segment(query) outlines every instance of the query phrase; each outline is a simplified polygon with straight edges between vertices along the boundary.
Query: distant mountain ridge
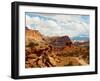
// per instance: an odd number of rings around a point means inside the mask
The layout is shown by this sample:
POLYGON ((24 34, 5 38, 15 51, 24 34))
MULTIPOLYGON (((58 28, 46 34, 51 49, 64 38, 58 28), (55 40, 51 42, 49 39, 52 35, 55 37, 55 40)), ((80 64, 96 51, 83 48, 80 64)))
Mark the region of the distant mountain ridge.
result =
POLYGON ((87 41, 89 40, 89 37, 83 36, 78 36, 70 38, 73 40, 80 41, 82 40, 87 41))
POLYGON ((65 35, 67 36, 64 36, 56 37, 55 40, 51 41, 52 45, 56 46, 57 47, 65 47, 66 45, 70 45, 72 42, 70 38, 68 37, 70 36, 65 35))

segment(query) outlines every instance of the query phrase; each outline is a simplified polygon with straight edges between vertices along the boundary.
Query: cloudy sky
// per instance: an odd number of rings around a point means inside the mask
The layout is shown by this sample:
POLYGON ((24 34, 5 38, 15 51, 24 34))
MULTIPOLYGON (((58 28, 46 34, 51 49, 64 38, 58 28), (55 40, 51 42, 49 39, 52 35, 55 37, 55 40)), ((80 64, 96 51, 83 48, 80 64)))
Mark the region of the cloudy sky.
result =
POLYGON ((26 27, 31 28, 29 29, 39 30, 39 33, 40 31, 43 35, 48 36, 62 36, 67 35, 71 37, 89 37, 89 21, 90 19, 88 15, 79 15, 63 14, 58 14, 38 13, 31 12, 27 12, 25 13, 26 23, 26 27))

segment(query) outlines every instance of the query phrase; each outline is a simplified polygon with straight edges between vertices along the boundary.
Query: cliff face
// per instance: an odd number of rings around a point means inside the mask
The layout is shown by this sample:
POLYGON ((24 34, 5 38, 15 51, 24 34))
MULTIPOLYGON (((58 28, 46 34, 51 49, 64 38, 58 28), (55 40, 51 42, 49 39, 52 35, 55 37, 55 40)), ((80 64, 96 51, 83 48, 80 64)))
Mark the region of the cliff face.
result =
POLYGON ((38 30, 36 30, 26 29, 25 32, 26 36, 25 34, 26 38, 27 39, 31 40, 42 41, 43 39, 43 37, 38 30))
POLYGON ((60 48, 67 46, 70 46, 72 43, 70 38, 68 37, 70 36, 60 36, 62 37, 57 37, 53 39, 54 40, 50 42, 52 42, 53 46, 60 48))

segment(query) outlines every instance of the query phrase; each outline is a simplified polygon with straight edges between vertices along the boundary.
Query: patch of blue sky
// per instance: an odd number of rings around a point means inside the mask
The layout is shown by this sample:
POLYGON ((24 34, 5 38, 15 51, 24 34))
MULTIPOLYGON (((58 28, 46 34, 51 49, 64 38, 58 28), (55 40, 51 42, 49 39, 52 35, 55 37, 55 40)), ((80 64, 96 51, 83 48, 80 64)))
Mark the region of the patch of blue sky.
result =
MULTIPOLYGON (((52 18, 52 16, 44 16, 44 15, 42 15, 41 13, 39 14, 39 13, 34 13, 34 12, 26 12, 26 15, 30 16, 30 17, 39 17, 41 19, 45 21, 47 20, 53 20, 54 21, 57 22, 57 20, 54 19, 54 18, 52 18), (41 14, 41 15, 40 14, 41 14)), ((87 23, 88 25, 90 20, 90 16, 89 15, 82 15, 80 16, 83 22, 87 23)))
POLYGON ((31 23, 33 24, 29 25, 35 29, 37 28, 37 24, 31 23))
POLYGON ((88 24, 89 24, 90 20, 90 16, 88 15, 82 15, 81 17, 82 21, 88 24))
POLYGON ((85 33, 84 34, 80 34, 80 37, 89 37, 89 34, 85 33))
POLYGON ((44 16, 37 13, 31 12, 26 12, 26 16, 27 15, 31 17, 39 17, 39 19, 44 21, 51 20, 56 22, 56 20, 51 17, 47 16, 44 16))

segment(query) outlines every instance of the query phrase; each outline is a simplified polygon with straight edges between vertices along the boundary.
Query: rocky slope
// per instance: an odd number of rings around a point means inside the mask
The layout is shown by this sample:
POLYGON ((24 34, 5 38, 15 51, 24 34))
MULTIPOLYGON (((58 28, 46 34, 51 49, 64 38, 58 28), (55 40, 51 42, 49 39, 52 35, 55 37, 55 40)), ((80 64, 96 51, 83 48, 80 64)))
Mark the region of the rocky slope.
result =
MULTIPOLYGON (((46 37, 43 35, 37 30, 33 30, 29 29, 26 27, 25 32, 25 46, 26 44, 25 53, 26 57, 25 62, 25 67, 27 68, 44 67, 48 67, 63 66, 68 66, 85 65, 89 64, 89 48, 88 48, 81 46, 81 47, 77 45, 72 44, 72 42, 70 38, 66 35, 67 36, 62 36, 50 37, 46 37)), ((84 45, 83 43, 82 45, 84 45)))

